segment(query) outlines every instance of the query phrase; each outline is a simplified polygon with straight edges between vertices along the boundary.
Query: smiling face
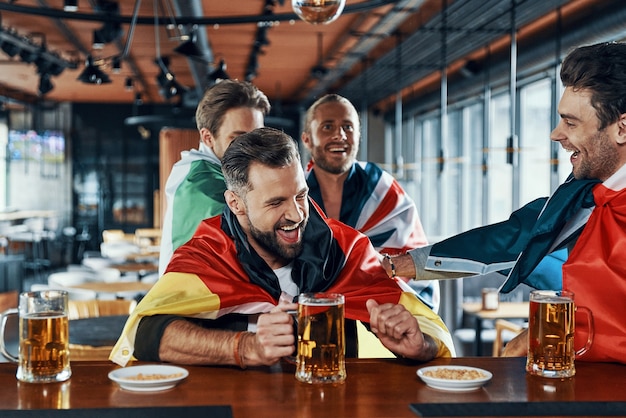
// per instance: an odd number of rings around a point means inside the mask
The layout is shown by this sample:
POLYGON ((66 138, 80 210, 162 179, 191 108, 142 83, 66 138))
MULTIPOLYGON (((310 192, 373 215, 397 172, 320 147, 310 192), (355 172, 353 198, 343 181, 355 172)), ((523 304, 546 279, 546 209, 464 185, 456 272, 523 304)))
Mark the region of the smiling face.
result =
POLYGON ((247 236, 250 243, 260 256, 273 268, 282 267, 299 255, 302 250, 302 239, 309 215, 308 189, 302 169, 297 161, 287 167, 273 168, 257 163, 251 163, 249 170, 250 188, 243 197, 228 191, 226 196, 229 206, 237 216, 242 227, 247 236))
POLYGON ((590 100, 591 94, 587 89, 575 90, 571 87, 566 87, 558 107, 561 120, 551 134, 551 139, 560 143, 566 151, 572 152, 571 161, 574 175, 577 179, 594 178, 604 181, 614 173, 625 163, 624 150, 624 114, 620 120, 599 131, 599 121, 590 100))
POLYGON ((240 135, 264 126, 264 115, 259 109, 248 107, 240 107, 230 109, 224 114, 224 118, 218 132, 213 135, 206 127, 200 130, 201 139, 216 155, 220 159, 222 158, 226 149, 235 138, 240 135))
POLYGON ((328 102, 319 105, 315 111, 314 116, 310 123, 309 129, 302 134, 302 141, 310 152, 317 167, 334 174, 341 174, 347 172, 356 160, 360 138, 360 129, 358 115, 353 106, 342 102, 328 102))

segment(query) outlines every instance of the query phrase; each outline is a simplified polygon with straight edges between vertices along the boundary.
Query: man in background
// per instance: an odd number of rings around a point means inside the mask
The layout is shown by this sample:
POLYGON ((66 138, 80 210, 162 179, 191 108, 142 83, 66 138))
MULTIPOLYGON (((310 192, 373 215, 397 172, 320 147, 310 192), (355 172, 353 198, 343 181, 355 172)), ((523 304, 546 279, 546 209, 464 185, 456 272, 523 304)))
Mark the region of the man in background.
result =
MULTIPOLYGON (((306 175, 310 196, 330 218, 336 219, 366 234, 377 251, 384 254, 399 254, 428 243, 418 215, 416 205, 392 176, 373 163, 356 161, 360 140, 360 123, 357 111, 349 100, 336 94, 329 94, 319 99, 308 108, 301 140, 311 154, 311 160, 307 166, 306 175)), ((439 286, 437 281, 410 281, 409 285, 427 305, 437 311, 439 306, 439 286)))
POLYGON ((207 89, 197 108, 195 118, 200 137, 199 148, 181 152, 181 159, 173 167, 165 187, 167 206, 163 224, 159 263, 159 275, 163 274, 172 256, 174 250, 189 240, 202 220, 220 214, 224 206, 224 193, 226 188, 220 162, 225 150, 233 139, 239 135, 264 125, 264 117, 270 112, 270 105, 266 95, 250 83, 233 80, 224 80, 207 89))

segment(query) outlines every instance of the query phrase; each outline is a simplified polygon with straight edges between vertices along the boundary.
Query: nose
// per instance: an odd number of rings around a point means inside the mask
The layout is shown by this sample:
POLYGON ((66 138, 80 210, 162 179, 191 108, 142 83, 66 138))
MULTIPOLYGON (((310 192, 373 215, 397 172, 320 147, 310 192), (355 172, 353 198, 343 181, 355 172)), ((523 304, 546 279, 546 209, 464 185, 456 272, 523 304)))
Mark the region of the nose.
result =
POLYGON ((550 135, 550 140, 558 142, 563 140, 567 138, 566 137, 561 128, 563 123, 561 120, 557 125, 552 131, 550 135))
POLYGON ((337 136, 341 138, 341 140, 347 140, 347 134, 344 128, 340 126, 336 132, 337 136))
POLYGON ((308 203, 293 199, 289 204, 285 212, 285 219, 291 222, 295 223, 299 223, 303 221, 305 217, 305 205, 308 203))

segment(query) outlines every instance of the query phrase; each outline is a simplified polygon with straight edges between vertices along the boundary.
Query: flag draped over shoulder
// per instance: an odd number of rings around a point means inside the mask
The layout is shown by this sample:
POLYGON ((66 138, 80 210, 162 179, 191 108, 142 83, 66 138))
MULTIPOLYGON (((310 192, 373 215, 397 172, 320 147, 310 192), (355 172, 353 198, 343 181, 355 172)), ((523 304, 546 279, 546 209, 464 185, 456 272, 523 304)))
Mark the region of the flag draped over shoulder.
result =
MULTIPOLYGON (((340 217, 340 221, 360 231, 368 236, 373 245, 378 251, 393 254, 402 253, 414 248, 423 246, 428 243, 414 203, 394 178, 374 163, 358 161, 352 166, 344 183, 340 217)), ((315 165, 312 161, 307 166, 306 176, 310 195, 324 210, 320 186, 315 175, 315 165)))
POLYGON ((576 361, 613 362, 626 363, 626 306, 623 302, 626 298, 626 264, 624 258, 626 247, 626 189, 616 191, 599 184, 593 191, 596 207, 563 268, 563 288, 574 291, 577 308, 575 330, 575 348, 579 349, 584 346, 591 326, 594 333, 591 348, 585 353, 576 357, 576 361), (588 321, 588 316, 585 311, 591 311, 593 316, 592 325, 588 321))
MULTIPOLYGON (((374 163, 358 161, 352 165, 344 182, 339 220, 366 235, 376 250, 382 253, 401 254, 409 250, 426 245, 428 242, 419 217, 416 205, 393 176, 374 163)), ((438 281, 416 281, 403 278, 421 299, 437 312, 439 306, 440 294, 438 281)), ((308 164, 305 174, 311 198, 324 210, 321 188, 316 176, 315 163, 311 160, 308 164)))
MULTIPOLYGON (((212 319, 231 313, 252 314, 268 312, 277 305, 280 292, 278 280, 273 272, 248 243, 235 217, 229 209, 225 208, 223 215, 203 221, 193 238, 175 252, 166 272, 136 307, 127 322, 120 338, 111 353, 110 360, 124 366, 132 357, 138 323, 142 317, 158 314, 171 314, 189 317, 212 319)), ((402 303, 418 320, 422 331, 434 338, 439 347, 439 356, 454 356, 453 343, 449 332, 440 317, 410 293, 404 294, 394 281, 389 279, 379 263, 377 254, 367 238, 357 231, 331 219, 325 219, 312 201, 310 216, 303 240, 304 244, 302 254, 293 261, 292 278, 302 292, 334 292, 344 294, 346 302, 345 309, 346 318, 370 322, 365 304, 368 299, 374 299, 379 303, 402 303)))

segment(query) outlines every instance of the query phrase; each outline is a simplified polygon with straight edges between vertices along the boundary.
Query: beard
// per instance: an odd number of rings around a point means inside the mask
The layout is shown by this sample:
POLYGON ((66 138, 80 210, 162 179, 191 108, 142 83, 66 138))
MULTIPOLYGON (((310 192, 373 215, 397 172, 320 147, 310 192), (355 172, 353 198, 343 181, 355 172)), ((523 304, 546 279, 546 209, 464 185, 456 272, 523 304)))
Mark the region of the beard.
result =
MULTIPOLYGON (((268 232, 265 232, 255 228, 248 216, 248 222, 251 236, 259 245, 272 254, 289 261, 293 260, 302 253, 303 247, 302 238, 299 242, 292 244, 285 244, 280 242, 276 233, 277 230, 282 226, 290 226, 294 224, 280 223, 276 224, 273 230, 268 232)), ((300 224, 301 236, 302 236, 308 222, 305 220, 300 224)))
POLYGON ((358 147, 353 145, 350 149, 345 159, 338 161, 334 159, 327 158, 327 154, 320 147, 313 149, 312 156, 316 166, 327 172, 334 174, 341 174, 347 172, 352 166, 356 159, 356 155, 358 151, 358 147))
POLYGON ((586 140, 587 144, 592 145, 594 150, 593 155, 586 153, 578 165, 573 168, 574 177, 578 179, 588 179, 595 178, 605 180, 611 176, 619 167, 619 155, 613 146, 609 137, 604 130, 598 132, 586 140))

